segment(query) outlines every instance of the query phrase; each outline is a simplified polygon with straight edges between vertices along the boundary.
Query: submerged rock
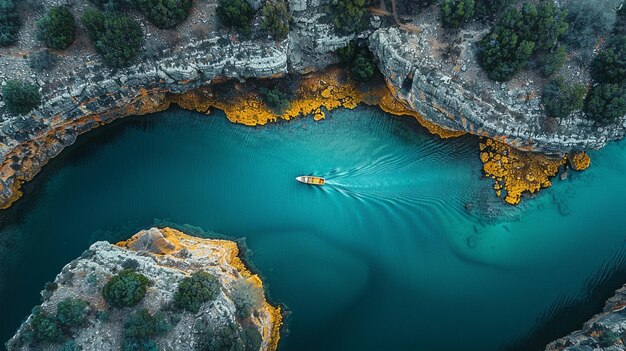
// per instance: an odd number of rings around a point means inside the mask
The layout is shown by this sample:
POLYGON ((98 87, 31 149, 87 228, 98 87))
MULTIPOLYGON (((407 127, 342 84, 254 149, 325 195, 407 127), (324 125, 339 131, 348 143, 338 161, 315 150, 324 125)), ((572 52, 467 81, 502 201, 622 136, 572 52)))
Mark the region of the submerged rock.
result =
POLYGON ((154 228, 137 233, 130 240, 113 245, 107 242, 96 242, 80 257, 64 267, 53 283, 48 283, 42 294, 43 302, 40 307, 36 307, 14 336, 6 345, 9 350, 27 350, 35 348, 43 350, 58 350, 64 347, 83 350, 119 350, 124 342, 141 340, 129 331, 132 325, 129 316, 159 316, 161 322, 153 327, 161 331, 158 337, 148 338, 161 350, 195 350, 208 340, 237 343, 247 350, 275 350, 279 339, 279 330, 282 318, 280 307, 274 307, 264 299, 261 280, 247 269, 239 257, 237 244, 231 241, 196 238, 169 228, 159 229, 154 228), (103 296, 103 287, 118 273, 129 269, 146 277, 149 282, 145 295, 137 305, 131 307, 115 308, 103 296), (178 307, 173 301, 180 282, 196 272, 205 272, 217 279, 219 289, 213 300, 202 303, 196 313, 178 307), (76 324, 67 323, 66 314, 61 313, 60 303, 69 299, 80 307, 73 316, 82 315, 85 319, 76 324), (257 296, 242 308, 241 296, 257 296))

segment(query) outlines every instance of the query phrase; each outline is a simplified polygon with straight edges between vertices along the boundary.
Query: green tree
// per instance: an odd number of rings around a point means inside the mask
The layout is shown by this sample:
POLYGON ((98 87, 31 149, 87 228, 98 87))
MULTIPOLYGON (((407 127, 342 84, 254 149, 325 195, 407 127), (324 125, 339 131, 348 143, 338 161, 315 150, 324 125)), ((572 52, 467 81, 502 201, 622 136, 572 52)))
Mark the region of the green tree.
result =
POLYGON ((88 0, 91 2, 98 6, 98 7, 107 11, 117 11, 125 9, 135 9, 137 6, 137 0, 88 0))
POLYGON ((585 88, 579 84, 573 84, 566 82, 560 77, 558 77, 545 85, 543 89, 542 102, 549 116, 562 118, 567 117, 570 113, 583 107, 585 88))
POLYGON ((151 22, 156 26, 160 28, 170 28, 174 27, 186 19, 192 6, 192 0, 138 0, 139 8, 148 19, 151 22))
POLYGON ((152 315, 145 309, 141 309, 129 316, 124 325, 124 331, 122 343, 122 351, 157 351, 158 349, 155 338, 163 335, 172 328, 162 311, 152 315))
POLYGON ((84 300, 67 298, 57 304, 56 320, 60 326, 67 328, 71 328, 80 326, 84 324, 86 320, 88 312, 87 304, 84 300))
POLYGON ((285 0, 267 0, 261 12, 262 16, 261 27, 276 39, 282 39, 286 38, 289 32, 289 27, 290 15, 285 0))
POLYGON ((495 20, 509 4, 510 4, 511 0, 476 0, 474 8, 475 15, 474 16, 478 19, 484 22, 491 22, 495 20))
POLYGON ((558 46, 549 52, 544 54, 539 60, 540 64, 540 70, 543 76, 548 77, 560 70, 564 63, 566 59, 566 49, 562 46, 558 46))
POLYGON ((246 318, 250 316, 252 312, 260 307, 264 301, 263 290, 252 282, 242 278, 235 282, 232 293, 230 297, 235 305, 237 315, 241 318, 246 318))
POLYGON ((0 47, 9 46, 17 43, 20 26, 20 18, 13 0, 0 0, 0 47))
POLYGON ((478 62, 482 68, 486 71, 490 79, 497 81, 506 81, 510 79, 521 69, 525 67, 534 50, 535 44, 530 41, 524 40, 511 30, 501 27, 496 27, 493 31, 480 41, 478 55, 478 62))
POLYGON ((30 112, 41 104, 41 96, 38 88, 36 85, 30 84, 17 80, 9 80, 3 88, 2 93, 7 109, 14 114, 25 114, 30 112))
POLYGON ((269 89, 262 87, 259 90, 259 91, 265 102, 277 113, 281 113, 289 107, 289 100, 286 93, 277 87, 269 89))
POLYGON ((475 0, 444 0, 441 5, 442 21, 443 26, 447 28, 458 28, 471 20, 474 16, 475 4, 475 0))
POLYGON ((216 11, 218 17, 224 26, 236 28, 245 34, 249 34, 251 30, 250 24, 255 15, 255 11, 247 1, 248 0, 218 0, 218 4, 216 11))
POLYGON ((94 9, 85 11, 82 17, 82 21, 95 45, 96 50, 100 55, 108 66, 115 68, 119 68, 129 65, 136 57, 143 43, 143 34, 140 25, 135 21, 129 17, 118 13, 108 12, 106 14, 94 9))
POLYGON ((206 272, 195 272, 190 277, 186 277, 181 280, 174 295, 174 302, 175 306, 192 312, 198 312, 202 304, 215 299, 219 293, 220 289, 219 281, 213 276, 206 272))
POLYGON ((48 316, 44 311, 38 310, 33 314, 30 326, 33 332, 34 341, 38 343, 49 343, 60 342, 64 340, 64 336, 60 328, 57 324, 54 318, 48 316))
POLYGON ((608 124, 625 115, 626 115, 626 88, 617 84, 598 84, 590 91, 587 97, 585 105, 585 114, 591 119, 602 124, 608 124))
POLYGON ((616 19, 616 12, 609 10, 616 7, 619 0, 596 0, 592 1, 584 0, 572 0, 565 3, 566 9, 568 13, 567 20, 569 27, 566 33, 565 38, 568 44, 576 48, 592 48, 600 37, 604 36, 612 30, 616 19))
POLYGON ((103 288, 102 294, 107 303, 114 307, 118 307, 119 308, 133 306, 140 302, 146 294, 149 280, 143 275, 130 270, 122 270, 108 281, 103 288))
POLYGON ((54 49, 63 50, 69 47, 74 41, 75 37, 76 25, 74 17, 67 7, 63 6, 56 6, 51 8, 47 14, 37 22, 38 29, 37 38, 41 41, 48 47, 54 49))
POLYGON ((626 0, 623 1, 623 2, 616 13, 616 19, 614 29, 614 33, 619 35, 620 34, 626 34, 626 0))
POLYGON ((605 48, 598 53, 592 62, 591 67, 591 72, 592 76, 597 82, 604 83, 617 83, 626 82, 626 35, 618 35, 609 39, 606 44, 605 48))
POLYGON ((367 81, 373 76, 375 68, 374 64, 370 57, 364 56, 359 55, 354 61, 351 71, 353 78, 359 81, 367 81))
POLYGON ((366 13, 365 0, 337 0, 332 2, 329 8, 329 16, 331 21, 340 32, 345 33, 352 33, 358 30, 362 26, 364 17, 366 13))

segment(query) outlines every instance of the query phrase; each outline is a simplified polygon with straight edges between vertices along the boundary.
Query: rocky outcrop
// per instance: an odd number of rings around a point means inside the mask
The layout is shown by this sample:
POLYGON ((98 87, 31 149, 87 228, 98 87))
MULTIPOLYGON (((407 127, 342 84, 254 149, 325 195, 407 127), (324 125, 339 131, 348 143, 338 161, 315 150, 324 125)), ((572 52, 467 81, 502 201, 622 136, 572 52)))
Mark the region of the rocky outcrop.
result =
MULTIPOLYGON (((542 79, 531 72, 524 72, 508 83, 499 83, 488 80, 475 60, 475 44, 486 31, 476 25, 455 35, 447 34, 440 26, 438 17, 425 15, 414 21, 415 27, 406 29, 395 27, 378 29, 369 38, 369 46, 379 61, 379 66, 395 96, 432 123, 437 124, 448 129, 463 131, 496 139, 522 150, 554 154, 601 148, 609 141, 623 138, 626 124, 623 120, 614 126, 598 127, 583 117, 580 110, 561 120, 547 118, 540 103, 541 87, 537 82, 542 79)), ((576 78, 589 85, 588 78, 578 70, 576 78)))
POLYGON ((626 350, 626 316, 626 284, 623 287, 617 290, 615 295, 608 300, 602 312, 596 315, 584 324, 582 329, 550 343, 546 348, 546 351, 611 351, 626 350))
MULTIPOLYGON (((155 340, 159 350, 196 350, 202 331, 198 326, 205 325, 213 326, 232 325, 237 329, 253 327, 262 337, 260 350, 276 350, 282 317, 280 309, 264 301, 255 307, 250 318, 243 321, 237 311, 232 297, 238 281, 243 279, 262 289, 261 280, 247 269, 239 258, 237 244, 231 241, 203 239, 189 236, 169 228, 159 229, 153 228, 138 233, 129 240, 115 245, 105 242, 96 242, 79 258, 66 265, 55 280, 52 288, 43 291, 41 311, 49 315, 54 315, 58 303, 66 298, 81 299, 88 303, 87 322, 72 330, 71 338, 74 342, 76 349, 97 351, 119 349, 124 331, 124 320, 135 311, 144 308, 151 313, 164 310, 166 314, 176 314, 170 320, 173 325, 166 335, 155 340), (108 306, 101 293, 104 284, 115 274, 129 267, 145 276, 151 281, 146 295, 137 306, 115 309, 108 306), (185 277, 197 271, 205 271, 217 278, 221 287, 216 299, 203 304, 197 313, 172 309, 171 303, 179 282, 185 277)), ((7 345, 8 350, 31 350, 29 335, 34 315, 30 315, 7 345)), ((37 346, 42 350, 59 350, 59 343, 37 346)))

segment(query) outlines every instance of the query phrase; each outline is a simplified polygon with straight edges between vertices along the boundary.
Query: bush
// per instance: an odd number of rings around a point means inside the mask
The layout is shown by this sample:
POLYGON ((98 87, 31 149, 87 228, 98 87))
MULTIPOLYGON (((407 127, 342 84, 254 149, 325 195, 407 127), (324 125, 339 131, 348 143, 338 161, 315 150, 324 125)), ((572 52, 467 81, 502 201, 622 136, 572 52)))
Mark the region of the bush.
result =
POLYGON ((277 87, 270 89, 264 87, 260 87, 259 91, 265 102, 269 106, 277 113, 281 113, 289 107, 289 100, 286 93, 285 93, 277 87))
POLYGON ((474 15, 475 4, 475 0, 444 0, 441 5, 442 21, 443 26, 447 28, 458 28, 472 19, 474 15))
POLYGON ((362 26, 363 20, 366 13, 365 0, 336 0, 338 1, 333 1, 329 7, 329 16, 331 21, 339 31, 346 34, 355 32, 362 26))
POLYGON ((566 51, 563 46, 559 46, 544 55, 540 59, 540 71, 544 77, 548 77, 560 70, 564 63, 566 59, 566 51))
POLYGON ((574 111, 582 108, 585 94, 585 87, 579 84, 573 84, 566 82, 560 77, 559 77, 546 84, 543 89, 542 102, 547 112, 548 116, 562 118, 567 116, 574 111))
POLYGON ((139 8, 149 21, 159 28, 170 28, 174 27, 186 19, 192 6, 192 0, 138 0, 139 8))
POLYGON ((28 59, 29 61, 29 67, 39 73, 52 69, 56 64, 57 60, 55 55, 51 53, 47 50, 44 50, 31 54, 28 59))
POLYGON ((34 341, 38 343, 49 343, 60 342, 64 340, 64 336, 61 329, 56 322, 55 319, 47 315, 44 311, 39 310, 33 315, 32 320, 30 326, 33 332, 34 341))
POLYGON ((49 48, 63 50, 69 47, 74 41, 75 37, 76 25, 74 17, 67 7, 63 6, 56 6, 51 8, 49 12, 37 23, 38 29, 37 38, 45 44, 49 48))
POLYGON ((248 0, 218 0, 218 5, 216 9, 217 16, 219 17, 221 23, 226 26, 236 28, 245 34, 249 34, 251 30, 250 25, 255 15, 255 11, 247 1, 248 0))
POLYGON ((111 278, 105 285, 102 291, 102 295, 109 305, 119 308, 133 306, 140 302, 146 294, 148 283, 149 285, 149 280, 143 275, 130 270, 122 270, 121 272, 111 278))
POLYGON ((122 351, 137 351, 158 350, 157 345, 154 339, 165 334, 171 327, 162 312, 158 312, 153 316, 145 309, 141 309, 127 318, 124 325, 124 331, 122 343, 122 351))
POLYGON ((237 310, 238 317, 243 318, 249 317, 253 311, 261 307, 264 301, 263 290, 252 282, 242 278, 235 282, 232 294, 230 296, 237 310))
POLYGON ((197 272, 188 277, 183 278, 179 284, 174 296, 174 303, 176 307, 184 309, 191 312, 198 312, 198 311, 202 304, 215 299, 219 293, 220 289, 219 281, 213 276, 206 272, 197 272))
MULTIPOLYGON (((218 350, 223 351, 238 350, 242 350, 246 349, 243 342, 239 337, 239 331, 235 324, 231 323, 224 325, 209 325, 203 330, 201 332, 199 340, 199 351, 214 351, 218 350)), ((255 350, 251 348, 247 350, 255 350)))
POLYGON ((92 9, 84 11, 82 21, 95 45, 96 50, 107 65, 114 68, 118 68, 126 66, 132 62, 136 57, 143 43, 143 35, 140 25, 135 21, 129 17, 118 13, 108 13, 104 14, 97 10, 92 9))
POLYGON ((603 124, 607 124, 612 122, 626 114, 626 88, 617 84, 599 84, 591 89, 587 97, 585 105, 585 112, 589 118, 603 124))
POLYGON ((525 67, 533 53, 538 50, 550 50, 555 47, 559 38, 567 29, 567 24, 564 19, 565 12, 556 10, 551 2, 545 2, 538 8, 531 4, 525 3, 520 10, 513 8, 506 11, 495 27, 478 43, 478 62, 492 80, 505 81, 510 79, 521 69, 525 67))
POLYGON ((35 85, 16 80, 9 80, 3 88, 2 90, 4 101, 8 110, 15 114, 25 114, 30 112, 41 104, 41 97, 37 86, 35 85))
POLYGON ((77 299, 66 298, 57 304, 57 308, 56 319, 60 326, 67 328, 77 327, 82 325, 85 323, 88 312, 87 304, 85 301, 77 299))
POLYGON ((572 0, 566 3, 567 19, 569 26, 568 30, 565 36, 567 43, 574 47, 588 48, 592 48, 595 44, 599 37, 604 36, 613 29, 616 17, 616 12, 609 9, 616 8, 618 0, 596 0, 592 1, 586 0, 572 0))
POLYGON ((267 0, 261 12, 262 16, 261 27, 276 39, 282 39, 286 38, 289 32, 289 26, 290 16, 285 0, 267 0))
POLYGON ((604 49, 599 52, 592 62, 591 67, 591 73, 593 78, 600 83, 617 83, 626 82, 626 35, 620 35, 612 37, 608 40, 604 49))
POLYGON ((20 26, 20 18, 13 0, 0 0, 0 47, 9 46, 17 43, 20 26))

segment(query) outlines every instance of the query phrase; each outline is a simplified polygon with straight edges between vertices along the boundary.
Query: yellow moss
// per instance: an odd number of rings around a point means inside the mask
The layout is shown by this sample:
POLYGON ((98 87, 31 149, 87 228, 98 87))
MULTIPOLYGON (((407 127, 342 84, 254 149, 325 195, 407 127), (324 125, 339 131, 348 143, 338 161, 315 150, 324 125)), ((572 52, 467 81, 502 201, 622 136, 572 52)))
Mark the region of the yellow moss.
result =
POLYGON ((586 152, 582 151, 581 152, 570 154, 568 158, 571 166, 574 170, 581 171, 586 169, 590 166, 591 162, 590 158, 586 152))
POLYGON ((510 204, 519 204, 522 194, 527 191, 532 193, 544 188, 551 186, 550 178, 556 175, 559 169, 566 161, 566 157, 554 159, 544 155, 528 152, 520 151, 505 144, 491 139, 487 139, 480 143, 480 158, 483 163, 483 169, 486 175, 494 179, 494 189, 499 197, 504 193, 500 190, 504 190, 506 195, 504 200, 510 204))

